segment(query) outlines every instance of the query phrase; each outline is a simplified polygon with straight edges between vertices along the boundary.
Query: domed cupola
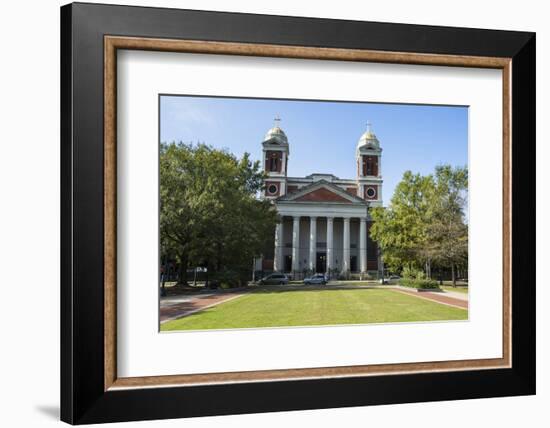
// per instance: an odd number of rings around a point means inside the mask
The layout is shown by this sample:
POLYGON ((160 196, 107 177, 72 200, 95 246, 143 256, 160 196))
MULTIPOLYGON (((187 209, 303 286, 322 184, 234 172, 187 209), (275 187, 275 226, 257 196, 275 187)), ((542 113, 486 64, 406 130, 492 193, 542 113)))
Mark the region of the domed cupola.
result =
MULTIPOLYGON (((263 142, 267 142, 284 145, 288 145, 288 139, 284 131, 280 127, 278 123, 268 131, 265 136, 263 142)), ((281 120, 277 118, 275 118, 276 122, 281 120)))
POLYGON ((359 140, 357 144, 357 148, 358 150, 362 148, 374 150, 380 150, 380 145, 379 141, 376 136, 372 130, 371 122, 367 122, 367 129, 362 135, 359 140))

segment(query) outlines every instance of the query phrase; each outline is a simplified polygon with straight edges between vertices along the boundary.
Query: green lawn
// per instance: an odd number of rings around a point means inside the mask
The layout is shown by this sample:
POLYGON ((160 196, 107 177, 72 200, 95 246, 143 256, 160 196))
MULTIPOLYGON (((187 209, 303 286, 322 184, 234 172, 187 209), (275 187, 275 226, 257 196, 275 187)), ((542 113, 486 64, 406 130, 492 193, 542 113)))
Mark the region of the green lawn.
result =
POLYGON ((350 324, 446 320, 464 320, 468 318, 467 310, 452 307, 429 301, 395 291, 378 289, 336 289, 317 290, 259 290, 183 318, 171 321, 161 325, 161 331, 237 328, 350 324))
POLYGON ((458 286, 454 287, 452 286, 444 285, 439 287, 443 289, 443 290, 450 291, 467 294, 468 292, 468 287, 466 286, 458 286))

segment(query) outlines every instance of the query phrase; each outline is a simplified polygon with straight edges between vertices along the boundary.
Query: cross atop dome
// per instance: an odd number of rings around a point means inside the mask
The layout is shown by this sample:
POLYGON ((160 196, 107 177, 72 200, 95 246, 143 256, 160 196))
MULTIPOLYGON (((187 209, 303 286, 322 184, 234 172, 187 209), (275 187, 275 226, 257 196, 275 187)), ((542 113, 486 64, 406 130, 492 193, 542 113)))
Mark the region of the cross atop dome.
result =
POLYGON ((363 135, 362 137, 368 139, 376 139, 376 137, 373 131, 372 127, 372 123, 368 120, 366 123, 366 130, 363 135))
POLYGON ((359 150, 363 149, 372 150, 381 150, 379 141, 372 129, 372 124, 369 120, 366 123, 366 130, 361 136, 357 144, 356 156, 359 156, 359 150))
POLYGON ((288 139, 285 133, 280 126, 281 119, 278 113, 274 118, 274 123, 272 128, 268 130, 263 140, 263 144, 274 144, 288 147, 288 139))

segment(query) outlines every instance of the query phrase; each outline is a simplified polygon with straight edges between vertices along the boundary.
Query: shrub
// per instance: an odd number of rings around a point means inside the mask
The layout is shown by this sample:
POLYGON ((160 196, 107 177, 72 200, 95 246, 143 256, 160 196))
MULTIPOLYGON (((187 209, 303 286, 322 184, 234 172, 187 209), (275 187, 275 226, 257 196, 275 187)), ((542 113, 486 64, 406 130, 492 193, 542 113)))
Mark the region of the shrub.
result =
POLYGON ((409 287, 417 289, 438 289, 439 287, 438 282, 435 280, 428 279, 423 271, 406 266, 402 270, 402 277, 399 282, 401 286, 409 287))
POLYGON ((439 289, 438 281, 425 278, 416 279, 418 278, 413 278, 407 277, 409 278, 402 278, 400 281, 400 285, 407 287, 418 289, 439 289))
POLYGON ((340 272, 338 268, 330 268, 328 272, 329 276, 329 278, 334 278, 339 276, 340 272))
POLYGON ((417 269, 407 266, 405 266, 402 271, 402 278, 413 279, 421 280, 425 279, 425 273, 421 270, 417 269))
POLYGON ((337 279, 340 280, 347 280, 351 279, 351 275, 350 271, 346 270, 348 271, 344 271, 338 274, 337 279))
POLYGON ((224 289, 235 288, 243 286, 246 282, 242 277, 242 275, 235 271, 222 271, 224 272, 219 272, 215 274, 213 279, 218 281, 220 285, 220 288, 224 289))

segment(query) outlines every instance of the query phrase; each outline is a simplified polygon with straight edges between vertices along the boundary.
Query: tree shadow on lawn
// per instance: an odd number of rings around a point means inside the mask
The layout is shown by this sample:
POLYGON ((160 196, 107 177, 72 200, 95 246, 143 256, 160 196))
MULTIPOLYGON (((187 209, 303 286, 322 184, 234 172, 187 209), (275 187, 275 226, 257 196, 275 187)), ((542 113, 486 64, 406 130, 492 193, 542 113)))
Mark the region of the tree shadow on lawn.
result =
POLYGON ((160 322, 165 321, 174 317, 181 317, 189 315, 217 303, 222 303, 233 295, 239 293, 216 293, 214 294, 201 296, 197 294, 197 298, 187 301, 173 304, 166 306, 161 306, 160 311, 160 322))

